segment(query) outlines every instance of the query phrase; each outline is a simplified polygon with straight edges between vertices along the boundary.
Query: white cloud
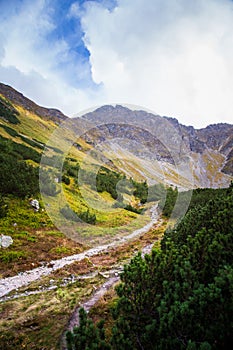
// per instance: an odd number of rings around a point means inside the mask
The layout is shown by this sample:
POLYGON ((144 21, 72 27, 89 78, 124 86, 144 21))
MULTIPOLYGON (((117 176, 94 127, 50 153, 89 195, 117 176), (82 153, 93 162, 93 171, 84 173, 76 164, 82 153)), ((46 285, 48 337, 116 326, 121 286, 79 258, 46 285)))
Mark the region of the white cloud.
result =
POLYGON ((201 126, 209 123, 225 121, 232 122, 233 108, 232 92, 233 88, 233 3, 229 0, 187 0, 167 1, 161 0, 151 1, 137 0, 133 2, 129 0, 119 0, 117 8, 111 12, 99 5, 92 2, 87 6, 87 10, 82 22, 86 34, 85 38, 86 44, 91 54, 92 74, 95 83, 103 83, 106 100, 140 104, 153 110, 160 114, 178 117, 183 123, 201 126))
POLYGON ((68 16, 72 18, 72 17, 77 18, 77 17, 79 18, 81 14, 81 12, 80 7, 78 2, 75 2, 71 4, 69 11, 68 16))
POLYGON ((232 122, 233 108, 232 94, 233 86, 233 2, 229 0, 118 0, 115 9, 111 0, 103 0, 102 3, 90 1, 81 6, 77 0, 72 3, 64 16, 73 21, 77 20, 77 28, 73 32, 72 42, 68 41, 64 32, 64 37, 49 37, 59 25, 60 18, 54 15, 54 5, 59 6, 60 1, 42 0, 22 0, 15 9, 13 5, 4 17, 4 11, 0 12, 0 80, 13 86, 42 105, 57 107, 67 114, 72 115, 99 104, 112 103, 125 103, 141 105, 163 115, 176 117, 185 124, 201 126, 216 122, 232 122), (71 47, 77 44, 81 36, 78 23, 80 17, 85 36, 85 43, 91 55, 89 63, 71 47), (90 79, 90 67, 93 83, 90 79))
POLYGON ((49 38, 52 32, 59 24, 59 19, 53 17, 53 7, 49 6, 49 1, 43 0, 32 1, 28 0, 24 0, 21 5, 4 17, 4 13, 0 14, 1 25, 0 30, 0 81, 13 86, 21 92, 41 105, 59 108, 66 114, 71 115, 83 109, 87 108, 91 104, 90 99, 96 100, 87 82, 84 89, 81 85, 76 87, 69 80, 77 75, 77 79, 84 80, 88 73, 88 64, 81 59, 78 59, 71 53, 72 49, 67 41, 65 37, 60 39, 49 38))

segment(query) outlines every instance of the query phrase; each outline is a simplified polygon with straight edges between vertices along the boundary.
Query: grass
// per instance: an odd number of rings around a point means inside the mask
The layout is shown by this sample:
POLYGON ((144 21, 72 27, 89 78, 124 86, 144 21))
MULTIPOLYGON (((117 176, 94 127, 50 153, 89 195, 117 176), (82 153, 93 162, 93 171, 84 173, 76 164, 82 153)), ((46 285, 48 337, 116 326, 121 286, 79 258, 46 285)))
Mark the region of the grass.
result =
POLYGON ((53 248, 49 251, 52 253, 55 253, 59 255, 68 254, 72 254, 72 249, 68 247, 62 246, 63 247, 58 246, 53 248))
MULTIPOLYGON (((90 237, 94 243, 100 243, 118 238, 144 225, 150 220, 148 215, 139 215, 120 208, 112 208, 114 201, 110 195, 106 192, 99 194, 86 185, 84 189, 87 197, 83 198, 82 194, 71 178, 71 184, 63 187, 63 192, 54 197, 45 198, 45 202, 40 201, 40 210, 36 213, 30 204, 30 198, 22 200, 14 198, 10 196, 6 198, 9 210, 7 217, 0 219, 0 232, 12 236, 13 244, 9 247, 0 250, 0 262, 1 278, 15 275, 21 272, 35 268, 46 262, 79 253, 86 248, 75 241, 77 234, 77 242, 81 236, 85 244, 90 242, 90 237), (81 225, 70 229, 70 236, 62 226, 70 224, 60 216, 59 210, 67 201, 74 211, 85 211, 88 207, 88 198, 95 204, 93 210, 97 218, 97 225, 81 225), (60 226, 61 230, 57 229, 48 214, 52 214, 60 226)), ((19 289, 18 292, 37 290, 41 286, 49 287, 51 278, 58 287, 57 290, 42 292, 36 295, 32 295, 5 302, 0 304, 0 348, 7 350, 11 349, 50 350, 60 348, 59 342, 63 331, 74 307, 78 305, 92 294, 94 287, 98 287, 104 280, 98 273, 96 277, 76 282, 65 287, 61 287, 61 280, 72 275, 78 276, 89 272, 106 271, 116 265, 122 264, 128 260, 134 251, 153 240, 155 233, 149 233, 144 237, 111 250, 108 254, 102 254, 70 265, 25 287, 19 289)), ((45 120, 17 106, 19 123, 13 126, 3 121, 0 133, 3 136, 43 152, 38 142, 45 145, 57 126, 51 121, 45 120)), ((52 146, 65 150, 69 140, 78 142, 81 147, 71 146, 66 156, 81 162, 86 156, 84 152, 90 150, 91 146, 82 140, 76 140, 70 131, 65 130, 61 141, 58 133, 52 146)), ((49 155, 58 154, 56 149, 49 148, 49 155)), ((98 164, 98 160, 92 161, 98 164)), ((29 160, 32 165, 36 164, 29 160)), ((134 164, 131 168, 135 168, 134 164)))
POLYGON ((0 252, 0 263, 1 277, 11 276, 17 274, 18 272, 27 270, 40 265, 40 262, 47 261, 78 253, 82 251, 83 247, 68 238, 61 232, 56 229, 47 214, 42 205, 40 211, 36 213, 30 204, 30 200, 26 199, 25 200, 8 197, 6 199, 8 206, 8 216, 0 220, 0 232, 11 236, 13 240, 13 244, 7 248, 1 249, 0 252))
MULTIPOLYGON (((49 350, 56 350, 60 349, 60 345, 61 337, 72 312, 76 306, 80 305, 91 296, 95 289, 103 283, 104 279, 100 274, 86 280, 80 280, 61 288, 61 281, 65 278, 71 275, 79 276, 92 271, 107 271, 115 266, 121 265, 127 262, 130 257, 138 250, 154 241, 159 240, 163 233, 167 223, 163 223, 156 229, 151 230, 141 237, 109 251, 108 254, 103 253, 81 261, 72 264, 63 269, 57 270, 52 274, 32 283, 29 287, 20 288, 17 292, 22 292, 26 290, 36 290, 41 286, 49 286, 51 278, 58 287, 56 290, 43 292, 39 294, 19 298, 15 300, 8 301, 0 304, 0 326, 1 330, 0 341, 0 348, 8 350, 14 348, 18 349, 49 350)), ((111 308, 116 302, 116 295, 114 289, 110 289, 96 304, 89 314, 96 321, 105 318, 108 333, 109 332, 113 321, 111 317, 111 308)), ((55 231, 47 231, 51 233, 55 231)), ((106 335, 110 336, 110 332, 106 335)))
POLYGON ((16 125, 15 130, 18 132, 30 137, 30 138, 35 139, 40 142, 46 143, 51 134, 56 127, 56 126, 52 121, 44 120, 38 116, 28 111, 27 111, 21 107, 17 106, 17 109, 20 114, 19 116, 20 124, 16 125))
POLYGON ((104 192, 100 194, 92 190, 89 186, 85 186, 86 195, 84 199, 82 195, 83 193, 74 183, 72 178, 71 185, 62 184, 62 189, 64 190, 55 197, 44 197, 44 201, 46 204, 46 209, 59 229, 64 232, 70 237, 76 241, 86 242, 89 243, 91 238, 102 240, 107 236, 108 239, 119 233, 129 233, 135 229, 143 226, 149 219, 148 215, 141 215, 119 208, 113 208, 112 206, 115 201, 111 197, 108 193, 104 192), (95 225, 87 225, 80 223, 72 222, 68 220, 60 213, 60 209, 64 208, 67 203, 73 211, 77 213, 86 212, 89 208, 91 213, 96 215, 97 221, 95 225), (101 208, 101 202, 99 202, 99 198, 103 198, 103 205, 101 208), (91 202, 91 208, 87 205, 91 202))
MULTIPOLYGON (((83 230, 83 237, 97 236, 102 237, 106 235, 114 235, 118 230, 122 230, 132 222, 137 221, 137 215, 123 209, 116 209, 112 210, 112 206, 114 201, 109 194, 105 193, 99 194, 89 188, 84 186, 84 192, 87 198, 83 198, 81 193, 74 185, 74 180, 72 179, 70 186, 64 186, 64 196, 60 195, 53 199, 49 197, 46 201, 51 207, 49 210, 56 222, 62 227, 67 226, 67 221, 62 219, 59 210, 58 210, 64 201, 68 203, 73 210, 77 212, 82 212, 88 210, 88 200, 90 200, 94 207, 93 211, 96 215, 97 221, 97 225, 88 227, 83 230)), ((10 137, 18 142, 28 143, 24 136, 29 137, 35 147, 37 147, 34 141, 46 143, 55 129, 54 144, 62 150, 65 150, 67 145, 66 139, 75 141, 79 144, 79 148, 74 146, 70 147, 67 157, 81 161, 85 156, 84 151, 90 150, 91 146, 81 139, 75 140, 75 134, 67 130, 62 130, 62 142, 59 136, 59 130, 52 121, 44 120, 38 116, 18 106, 14 106, 18 109, 20 123, 13 126, 3 122, 4 128, 0 128, 0 132, 3 132, 5 136, 10 137)), ((0 228, 10 231, 12 227, 16 222, 18 231, 27 229, 29 227, 36 230, 45 227, 53 227, 53 224, 47 215, 45 215, 41 212, 35 214, 28 204, 24 210, 21 205, 16 205, 9 216, 0 223, 0 228)), ((30 236, 26 239, 31 242, 37 241, 37 236, 30 236)), ((136 224, 132 226, 132 229, 140 226, 136 224)), ((50 148, 49 153, 53 155, 54 153, 50 148)), ((94 162, 99 162, 94 159, 91 160, 94 162)))
POLYGON ((102 296, 99 300, 90 311, 88 314, 88 318, 89 317, 96 323, 103 319, 104 319, 105 323, 104 322, 106 339, 110 339, 112 334, 111 330, 114 324, 114 320, 112 316, 112 310, 116 304, 118 300, 117 294, 113 288, 112 288, 106 292, 103 297, 102 296))
POLYGON ((100 276, 88 281, 79 281, 64 288, 35 295, 31 295, 26 298, 20 298, 15 301, 8 301, 0 305, 0 314, 1 318, 0 323, 1 332, 0 339, 0 348, 6 350, 11 350, 12 348, 34 350, 53 350, 60 349, 60 342, 61 336, 68 321, 70 313, 74 307, 93 292, 93 285, 98 286, 102 280, 100 276))
POLYGON ((10 196, 6 198, 6 202, 9 208, 8 215, 0 220, 0 230, 6 232, 13 233, 13 232, 22 234, 28 227, 31 229, 33 228, 36 229, 43 227, 53 227, 53 224, 45 211, 43 211, 42 203, 39 203, 42 207, 39 212, 35 212, 33 208, 31 207, 30 203, 30 199, 18 199, 10 196))
POLYGON ((11 262, 17 261, 19 260, 27 257, 27 252, 19 250, 17 251, 11 250, 7 250, 1 249, 0 254, 0 259, 3 263, 7 263, 7 264, 11 262))

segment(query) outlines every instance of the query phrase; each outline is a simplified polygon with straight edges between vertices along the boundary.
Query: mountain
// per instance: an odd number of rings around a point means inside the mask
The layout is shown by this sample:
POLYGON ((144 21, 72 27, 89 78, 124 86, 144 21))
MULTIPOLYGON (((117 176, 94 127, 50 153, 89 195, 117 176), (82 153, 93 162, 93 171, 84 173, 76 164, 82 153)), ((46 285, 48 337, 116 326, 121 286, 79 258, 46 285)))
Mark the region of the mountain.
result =
POLYGON ((223 123, 210 125, 205 128, 198 130, 191 126, 186 126, 179 123, 177 119, 156 115, 140 110, 133 110, 119 105, 113 106, 110 105, 101 107, 83 116, 84 119, 90 121, 95 126, 83 136, 87 142, 100 149, 107 157, 112 158, 114 163, 130 176, 135 177, 142 175, 147 178, 149 182, 158 181, 164 181, 182 188, 193 187, 216 187, 227 186, 231 180, 233 175, 233 125, 223 123))
MULTIPOLYGON (((134 300, 145 301, 147 305, 136 305, 136 309, 149 310, 150 296, 165 296, 164 300, 169 302, 171 295, 175 295, 175 304, 167 305, 178 314, 165 312, 163 316, 170 315, 175 320, 180 319, 180 304, 184 322, 177 325, 176 342, 179 330, 187 326, 193 336, 193 315, 197 317, 197 338, 189 338, 199 343, 190 342, 185 329, 184 338, 190 349, 197 347, 208 348, 208 343, 200 343, 200 321, 205 334, 207 323, 213 331, 213 344, 225 344, 216 342, 216 329, 221 337, 230 334, 230 268, 226 263, 232 251, 229 241, 231 237, 229 216, 232 206, 229 199, 231 188, 214 190, 210 189, 182 192, 170 187, 166 190, 163 185, 148 186, 144 179, 149 183, 164 182, 183 189, 197 187, 227 187, 232 178, 232 126, 225 124, 214 125, 200 130, 181 125, 178 120, 120 106, 103 106, 77 119, 68 118, 57 110, 40 107, 9 86, 0 84, 0 234, 0 253, 1 325, 0 348, 7 350, 21 348, 34 349, 57 349, 63 347, 61 340, 77 315, 76 311, 80 303, 90 306, 105 288, 118 279, 122 266, 134 255, 137 263, 126 269, 130 275, 126 283, 131 284, 144 278, 136 291, 143 292, 142 299, 131 287, 130 292, 136 294, 134 300), (171 235, 171 245, 159 243, 168 222, 159 216, 160 209, 168 218, 175 205, 173 218, 180 218, 190 206, 192 214, 171 235), (154 253, 141 264, 138 251, 149 253, 154 242, 154 253), (191 277, 184 283, 176 283, 177 277, 191 277), (225 325, 222 321, 223 310, 228 310, 225 325), (168 294, 158 293, 158 287, 164 287, 168 294), (146 268, 148 279, 141 273, 146 268), (187 300, 191 301, 190 309, 186 307, 187 300), (191 316, 187 325, 187 311, 191 316), (201 305, 201 314, 195 305, 201 305), (190 287, 195 284, 197 293, 190 287), (170 285, 165 285, 164 280, 170 281, 170 285), (203 205, 212 200, 208 207, 203 205), (209 292, 203 283, 210 287, 209 292), (147 265, 154 261, 156 265, 147 265), (168 278, 163 274, 168 271, 168 278), (194 231, 198 233, 195 240, 194 231)), ((105 304, 101 298, 89 315, 104 315, 108 325, 114 325, 107 306, 116 304, 115 294, 109 289, 105 304)), ((144 339, 147 330, 160 329, 154 322, 159 309, 154 309, 145 322, 144 314, 135 317, 143 323, 138 324, 144 339)), ((164 321, 164 342, 171 331, 166 327, 171 318, 164 321)), ((115 328, 122 343, 122 330, 115 328)), ((95 333, 92 323, 88 321, 86 325, 95 333)), ((135 318, 133 313, 131 319, 135 324, 135 318)), ((123 348, 118 342, 116 348, 123 348)))
MULTIPOLYGON (((83 159, 85 152, 92 150, 92 156, 97 158, 106 166, 124 173, 128 176, 140 181, 147 180, 149 184, 161 182, 183 189, 202 187, 227 187, 233 178, 233 125, 223 123, 211 125, 198 130, 193 127, 180 124, 176 118, 164 117, 142 110, 136 110, 120 105, 105 105, 81 117, 72 120, 56 109, 41 107, 8 85, 0 83, 0 117, 2 121, 0 125, 0 132, 3 137, 13 138, 17 142, 24 143, 35 148, 39 144, 45 144, 59 123, 67 120, 71 132, 76 131, 75 137, 80 134, 79 140, 74 140, 71 134, 65 137, 71 141, 75 141, 73 151, 79 159, 83 159), (93 150, 97 151, 95 156, 93 150)), ((64 137, 63 130, 60 137, 64 137)))
POLYGON ((1 94, 15 105, 23 107, 24 109, 36 114, 37 115, 43 118, 54 121, 54 122, 59 123, 68 118, 62 112, 57 109, 52 108, 48 108, 42 107, 38 105, 10 86, 2 83, 0 83, 0 94, 1 94))

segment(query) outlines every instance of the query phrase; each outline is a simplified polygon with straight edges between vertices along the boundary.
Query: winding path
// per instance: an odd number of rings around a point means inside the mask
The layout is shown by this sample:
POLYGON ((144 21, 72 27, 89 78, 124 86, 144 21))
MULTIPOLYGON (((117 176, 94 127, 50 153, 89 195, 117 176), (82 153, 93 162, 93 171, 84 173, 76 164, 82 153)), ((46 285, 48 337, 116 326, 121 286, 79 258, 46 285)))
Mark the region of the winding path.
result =
POLYGON ((77 261, 80 261, 87 257, 90 257, 109 250, 111 248, 115 247, 124 243, 127 241, 145 233, 149 231, 158 220, 159 215, 158 212, 158 204, 155 204, 150 210, 150 214, 151 218, 150 222, 141 228, 134 231, 130 234, 121 238, 120 240, 114 241, 108 244, 98 246, 90 249, 82 253, 73 255, 56 260, 53 260, 48 263, 47 266, 40 267, 27 271, 23 272, 11 277, 0 279, 0 301, 5 299, 2 298, 12 291, 17 289, 28 285, 44 276, 46 276, 57 270, 73 263, 77 261))
MULTIPOLYGON (((113 286, 120 280, 120 276, 118 272, 120 272, 120 268, 116 270, 114 274, 108 278, 107 278, 106 282, 99 287, 92 296, 81 305, 85 310, 87 312, 95 305, 106 292, 108 290, 113 286)), ((67 350, 66 336, 66 332, 73 329, 74 327, 79 325, 79 315, 80 305, 79 304, 74 310, 64 331, 61 337, 61 343, 60 341, 61 350, 67 350)), ((151 252, 151 250, 154 244, 153 243, 146 246, 141 250, 142 256, 151 252)))

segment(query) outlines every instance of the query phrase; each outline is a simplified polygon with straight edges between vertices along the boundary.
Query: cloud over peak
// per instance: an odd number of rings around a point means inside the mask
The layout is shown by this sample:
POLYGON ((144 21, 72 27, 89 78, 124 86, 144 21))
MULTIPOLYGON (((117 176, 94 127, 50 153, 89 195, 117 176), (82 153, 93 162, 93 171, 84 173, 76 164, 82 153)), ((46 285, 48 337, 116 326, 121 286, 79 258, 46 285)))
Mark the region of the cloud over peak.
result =
POLYGON ((233 111, 232 95, 233 87, 233 2, 229 0, 147 0, 128 0, 64 1, 38 0, 32 1, 24 0, 20 2, 12 0, 13 6, 2 5, 0 17, 2 25, 0 29, 0 72, 2 81, 11 84, 41 104, 50 105, 60 108, 66 113, 71 115, 98 104, 119 102, 144 106, 162 115, 176 116, 183 124, 192 124, 197 127, 216 122, 231 122, 233 111))

